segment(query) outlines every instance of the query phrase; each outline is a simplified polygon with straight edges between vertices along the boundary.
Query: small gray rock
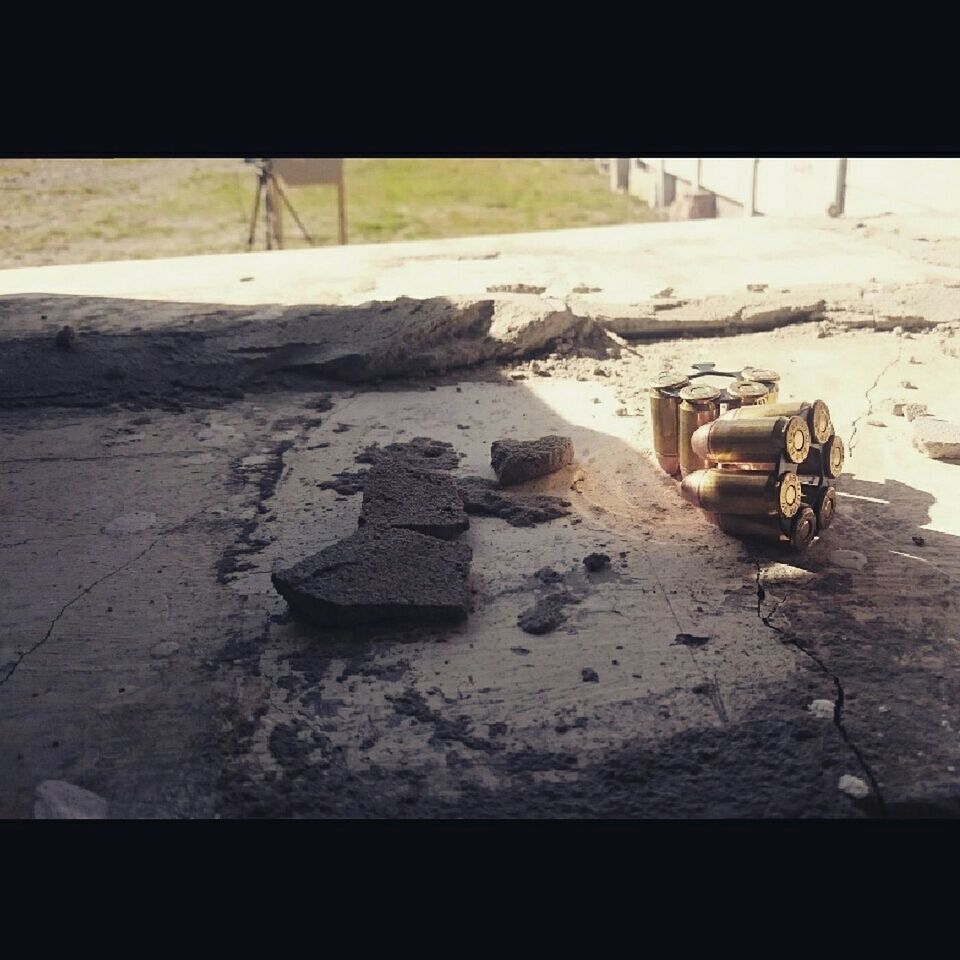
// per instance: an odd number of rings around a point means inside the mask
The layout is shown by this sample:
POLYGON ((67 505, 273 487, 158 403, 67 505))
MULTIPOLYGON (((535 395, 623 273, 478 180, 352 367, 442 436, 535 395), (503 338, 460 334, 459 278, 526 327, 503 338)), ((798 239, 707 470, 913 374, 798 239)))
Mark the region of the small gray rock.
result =
POLYGON ((839 778, 838 788, 846 794, 856 799, 862 799, 869 795, 870 791, 868 785, 860 778, 850 775, 844 775, 839 778))
POLYGON ((180 648, 179 644, 173 641, 167 641, 156 644, 150 651, 151 657, 158 659, 168 657, 178 652, 180 648))
POLYGON ((34 819, 105 819, 107 815, 107 801, 91 791, 64 781, 48 780, 38 784, 34 808, 34 819))
POLYGON ((847 569, 851 569, 861 571, 867 567, 868 559, 864 554, 857 551, 845 549, 838 549, 833 552, 831 559, 834 565, 847 569))
POLYGON ((591 668, 585 668, 581 671, 582 681, 585 682, 599 682, 599 677, 596 671, 591 668))
POLYGON ((940 460, 960 459, 960 423, 927 417, 919 417, 914 422, 913 442, 915 447, 930 458, 940 460))
POLYGON ((518 617, 517 623, 520 628, 529 634, 540 635, 551 632, 567 620, 563 607, 567 605, 578 603, 578 599, 569 593, 562 592, 549 595, 540 599, 533 607, 521 613, 518 617))

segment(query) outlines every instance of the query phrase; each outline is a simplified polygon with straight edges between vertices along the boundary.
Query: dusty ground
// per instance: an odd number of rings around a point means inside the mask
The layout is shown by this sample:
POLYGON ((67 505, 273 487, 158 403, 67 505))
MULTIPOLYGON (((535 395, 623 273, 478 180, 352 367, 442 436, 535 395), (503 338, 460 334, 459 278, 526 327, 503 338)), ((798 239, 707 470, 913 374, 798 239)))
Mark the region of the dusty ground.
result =
MULTIPOLYGON (((219 303, 204 320, 179 304, 61 300, 11 299, 5 303, 3 358, 35 365, 37 388, 3 395, 0 652, 1 814, 30 817, 39 782, 64 779, 104 796, 111 816, 644 816, 671 817, 957 815, 960 634, 956 602, 960 530, 954 463, 929 461, 910 446, 910 425, 889 413, 892 400, 914 399, 947 416, 960 405, 953 266, 940 263, 938 276, 885 292, 881 282, 857 295, 823 286, 824 305, 806 316, 780 311, 771 330, 723 337, 700 328, 720 316, 717 333, 743 320, 711 304, 686 306, 697 336, 678 336, 671 320, 657 339, 606 342, 590 315, 529 300, 528 323, 466 327, 437 354, 444 368, 453 350, 505 350, 498 360, 423 377, 344 383, 328 376, 344 355, 337 336, 377 329, 363 311, 324 321, 305 308, 272 316, 219 303), (573 437, 576 463, 528 488, 570 498, 573 515, 526 529, 475 516, 464 538, 473 549, 474 610, 457 628, 321 632, 292 619, 269 574, 354 531, 361 499, 319 487, 368 446, 428 435, 465 454, 456 473, 490 476, 491 441, 553 434, 573 437), (653 461, 643 387, 662 366, 699 361, 778 368, 785 397, 825 398, 848 448, 839 517, 806 555, 786 555, 731 539, 703 522, 653 461), (97 356, 104 338, 136 324, 160 338, 195 321, 204 359, 215 328, 246 320, 233 345, 246 349, 253 330, 260 360, 284 356, 284 334, 258 332, 283 319, 320 368, 259 379, 235 361, 204 367, 246 377, 234 396, 218 381, 183 387, 131 363, 119 383, 151 382, 145 393, 71 387, 59 401, 48 396, 68 380, 50 340, 64 318, 85 332, 80 344, 97 356), (536 637, 517 628, 517 617, 554 589, 534 575, 547 565, 581 598, 554 632, 536 637), (870 795, 857 802, 837 788, 844 774, 864 780, 870 795), (612 556, 611 569, 588 574, 581 559, 595 550, 612 556), (540 338, 535 358, 512 358, 532 328, 540 338)), ((386 351, 359 340, 351 348, 379 364, 401 341, 418 364, 433 339, 400 322, 386 351)))

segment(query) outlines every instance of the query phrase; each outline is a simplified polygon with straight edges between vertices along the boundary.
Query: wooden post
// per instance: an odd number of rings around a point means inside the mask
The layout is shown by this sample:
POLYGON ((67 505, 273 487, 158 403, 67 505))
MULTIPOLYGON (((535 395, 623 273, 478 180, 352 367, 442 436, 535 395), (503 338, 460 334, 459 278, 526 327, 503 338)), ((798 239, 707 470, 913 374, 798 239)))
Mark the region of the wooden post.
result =
POLYGON ((341 175, 337 185, 338 199, 339 241, 341 245, 347 245, 347 239, 346 211, 345 202, 345 185, 341 167, 341 175))

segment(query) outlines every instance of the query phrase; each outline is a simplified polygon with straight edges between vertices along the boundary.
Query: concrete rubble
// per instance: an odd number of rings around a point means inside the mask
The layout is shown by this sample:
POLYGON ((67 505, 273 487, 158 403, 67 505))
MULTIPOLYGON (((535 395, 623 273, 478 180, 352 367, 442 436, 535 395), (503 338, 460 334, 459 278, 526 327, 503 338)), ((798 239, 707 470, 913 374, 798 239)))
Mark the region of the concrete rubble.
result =
POLYGON ((574 454, 572 442, 569 437, 548 436, 526 441, 503 440, 494 441, 491 448, 491 464, 501 486, 512 486, 528 480, 548 475, 572 463, 574 454))
POLYGON ((466 618, 470 603, 469 577, 471 550, 466 544, 450 542, 402 528, 379 526, 365 528, 289 568, 276 571, 271 578, 274 586, 295 611, 320 626, 348 626, 392 622, 431 624, 460 621, 466 618))
POLYGON ((930 417, 922 417, 914 420, 913 435, 913 444, 926 456, 936 460, 960 460, 960 422, 942 420, 930 417))

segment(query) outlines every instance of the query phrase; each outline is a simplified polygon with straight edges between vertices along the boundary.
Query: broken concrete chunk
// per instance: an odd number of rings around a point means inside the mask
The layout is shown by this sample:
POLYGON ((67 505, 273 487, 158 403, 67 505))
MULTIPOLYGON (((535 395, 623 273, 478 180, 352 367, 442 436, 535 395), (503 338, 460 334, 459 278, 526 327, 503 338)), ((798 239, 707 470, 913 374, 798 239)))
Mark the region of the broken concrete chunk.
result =
POLYGON ((599 682, 599 677, 596 671, 591 668, 584 668, 581 672, 581 677, 583 682, 599 682))
POLYGON ((423 534, 448 540, 453 539, 469 527, 469 521, 455 483, 448 475, 412 468, 400 462, 385 458, 371 468, 364 480, 363 499, 358 524, 385 525, 413 530, 423 534))
POLYGON ((903 406, 903 416, 910 422, 912 422, 920 417, 928 416, 928 410, 925 404, 917 403, 905 403, 903 406))
POLYGON ((530 479, 551 474, 573 462, 573 447, 571 438, 551 435, 529 441, 501 440, 494 441, 491 447, 491 463, 501 485, 506 486, 520 483, 530 479))
POLYGON ((456 480, 456 487, 467 514, 498 517, 517 527, 526 527, 569 515, 570 502, 553 496, 530 494, 526 495, 509 493, 500 489, 495 481, 477 477, 466 477, 456 480))
POLYGON ((933 459, 944 460, 960 459, 960 423, 927 417, 920 417, 914 421, 913 443, 915 447, 927 456, 933 459))
POLYGON ((48 780, 38 784, 34 808, 34 819, 105 819, 107 815, 107 801, 102 797, 86 789, 64 781, 48 780))
POLYGON ((466 544, 445 541, 409 530, 383 526, 368 526, 288 569, 275 572, 271 578, 274 586, 294 611, 320 625, 355 625, 400 621, 420 623, 456 622, 466 618, 470 603, 469 574, 472 552, 466 544))

